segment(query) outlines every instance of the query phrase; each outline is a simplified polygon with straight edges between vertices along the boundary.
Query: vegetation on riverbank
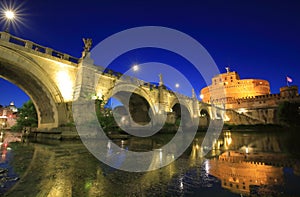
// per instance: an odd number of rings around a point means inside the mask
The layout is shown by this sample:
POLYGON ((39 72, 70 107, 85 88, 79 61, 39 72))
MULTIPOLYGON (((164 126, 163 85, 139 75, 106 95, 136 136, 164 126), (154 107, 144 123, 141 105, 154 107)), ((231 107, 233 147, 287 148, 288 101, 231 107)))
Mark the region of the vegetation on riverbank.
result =
POLYGON ((278 120, 282 125, 289 126, 300 127, 300 103, 293 103, 287 101, 280 104, 279 103, 277 114, 278 120))
POLYGON ((29 127, 33 128, 37 127, 38 123, 37 113, 34 105, 32 101, 30 100, 26 102, 25 102, 22 107, 18 109, 19 113, 18 112, 18 117, 16 125, 15 125, 10 129, 13 131, 22 131, 25 127, 29 127))

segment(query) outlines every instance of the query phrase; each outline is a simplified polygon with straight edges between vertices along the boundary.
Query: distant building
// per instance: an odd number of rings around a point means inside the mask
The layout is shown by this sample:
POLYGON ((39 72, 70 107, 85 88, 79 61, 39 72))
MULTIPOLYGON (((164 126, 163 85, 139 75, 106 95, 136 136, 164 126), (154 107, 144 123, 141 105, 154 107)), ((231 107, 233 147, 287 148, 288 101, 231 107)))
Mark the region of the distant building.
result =
POLYGON ((270 86, 268 81, 260 79, 241 79, 237 72, 233 71, 230 71, 228 67, 226 68, 227 72, 220 74, 212 78, 212 84, 202 89, 201 92, 202 101, 206 103, 223 103, 231 100, 256 96, 270 94, 270 86))
MULTIPOLYGON (((276 94, 270 94, 270 86, 268 81, 260 79, 240 79, 240 78, 237 72, 232 72, 227 68, 227 72, 216 76, 212 78, 212 84, 202 89, 201 92, 202 101, 211 104, 222 107, 225 107, 225 109, 233 110, 250 118, 258 120, 262 123, 269 124, 278 124, 277 111, 279 104, 286 101, 291 102, 300 103, 300 97, 297 86, 286 86, 280 88, 280 93, 276 94)), ((231 119, 231 124, 239 124, 239 120, 235 119, 231 119)))
POLYGON ((3 129, 8 129, 15 125, 16 123, 17 116, 18 110, 16 106, 15 107, 14 102, 11 102, 9 106, 3 107, 0 108, 0 128, 3 129))

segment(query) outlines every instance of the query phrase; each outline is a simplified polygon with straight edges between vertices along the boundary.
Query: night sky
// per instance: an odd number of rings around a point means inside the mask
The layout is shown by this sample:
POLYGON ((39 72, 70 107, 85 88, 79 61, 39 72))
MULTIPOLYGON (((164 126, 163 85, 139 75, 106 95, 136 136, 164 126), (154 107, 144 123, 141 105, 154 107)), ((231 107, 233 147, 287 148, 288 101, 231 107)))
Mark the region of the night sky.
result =
MULTIPOLYGON (((286 74, 293 79, 292 85, 299 85, 300 79, 299 73, 300 69, 300 3, 296 1, 279 1, 275 0, 265 1, 258 0, 246 1, 202 1, 196 0, 174 1, 155 0, 147 1, 139 0, 135 1, 121 0, 86 0, 82 1, 66 0, 22 0, 5 2, 12 2, 17 7, 20 20, 10 31, 13 35, 26 39, 71 55, 79 58, 83 47, 82 38, 92 38, 95 45, 109 36, 126 29, 141 26, 162 26, 172 28, 183 32, 194 38, 205 47, 215 61, 221 72, 225 72, 225 67, 230 66, 232 70, 237 71, 241 78, 255 78, 269 80, 272 93, 279 93, 279 88, 286 85, 286 74)), ((189 63, 167 52, 161 57, 161 51, 154 51, 150 49, 132 51, 116 60, 114 69, 123 72, 130 68, 135 63, 145 63, 149 61, 155 61, 174 66, 179 70, 184 70, 194 88, 198 94, 201 89, 206 86, 201 77, 195 74, 193 70, 189 68, 189 63)), ((0 104, 8 105, 10 101, 15 101, 16 105, 20 106, 29 99, 20 89, 0 78, 0 104)), ((2 19, 0 28, 4 31, 5 27, 2 19)), ((179 92, 187 93, 191 90, 184 91, 184 86, 179 92)), ((3 6, 5 1, 1 1, 3 6)))

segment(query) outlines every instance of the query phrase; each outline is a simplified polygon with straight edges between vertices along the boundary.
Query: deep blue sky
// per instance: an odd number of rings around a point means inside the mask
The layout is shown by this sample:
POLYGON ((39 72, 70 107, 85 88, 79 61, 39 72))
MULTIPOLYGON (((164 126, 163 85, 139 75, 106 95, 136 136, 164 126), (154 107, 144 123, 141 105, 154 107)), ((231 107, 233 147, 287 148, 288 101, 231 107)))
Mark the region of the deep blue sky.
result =
MULTIPOLYGON (((17 28, 11 29, 12 34, 55 49, 80 58, 82 47, 82 37, 89 37, 93 39, 93 43, 97 44, 108 36, 128 28, 150 25, 170 27, 183 32, 193 37, 204 46, 213 58, 221 71, 225 71, 224 67, 230 65, 231 69, 237 71, 242 78, 259 78, 268 80, 271 85, 271 93, 278 93, 280 87, 286 85, 285 75, 289 75, 293 80, 293 85, 299 85, 300 79, 300 21, 300 3, 296 1, 279 1, 275 0, 265 1, 258 0, 244 1, 205 1, 195 0, 173 1, 155 0, 147 1, 139 0, 135 1, 119 0, 86 0, 82 1, 66 0, 22 0, 14 1, 16 6, 21 4, 22 23, 18 23, 17 28)), ((0 78, 0 104, 7 105, 13 99, 18 107, 29 98, 18 92, 15 87, 0 78)), ((124 65, 121 69, 129 68, 132 63, 142 63, 151 59, 153 61, 155 57, 151 51, 142 53, 138 51, 129 54, 123 61, 124 65)), ((203 81, 187 69, 185 69, 197 93, 206 85, 203 81)), ((178 64, 172 56, 165 55, 165 59, 158 60, 171 65, 178 64)), ((3 22, 0 27, 3 31, 3 22)), ((186 65, 181 65, 184 69, 186 65)))

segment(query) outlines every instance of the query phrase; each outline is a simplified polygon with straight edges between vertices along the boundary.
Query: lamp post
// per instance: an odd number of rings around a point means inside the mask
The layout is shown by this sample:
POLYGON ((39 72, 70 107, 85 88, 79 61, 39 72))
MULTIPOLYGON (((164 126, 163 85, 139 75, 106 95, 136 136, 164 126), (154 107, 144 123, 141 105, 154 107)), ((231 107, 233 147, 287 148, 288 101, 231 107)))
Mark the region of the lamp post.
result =
POLYGON ((15 16, 15 15, 14 11, 10 10, 7 10, 4 12, 7 23, 5 31, 6 32, 8 33, 9 31, 9 27, 13 20, 14 20, 15 16))

